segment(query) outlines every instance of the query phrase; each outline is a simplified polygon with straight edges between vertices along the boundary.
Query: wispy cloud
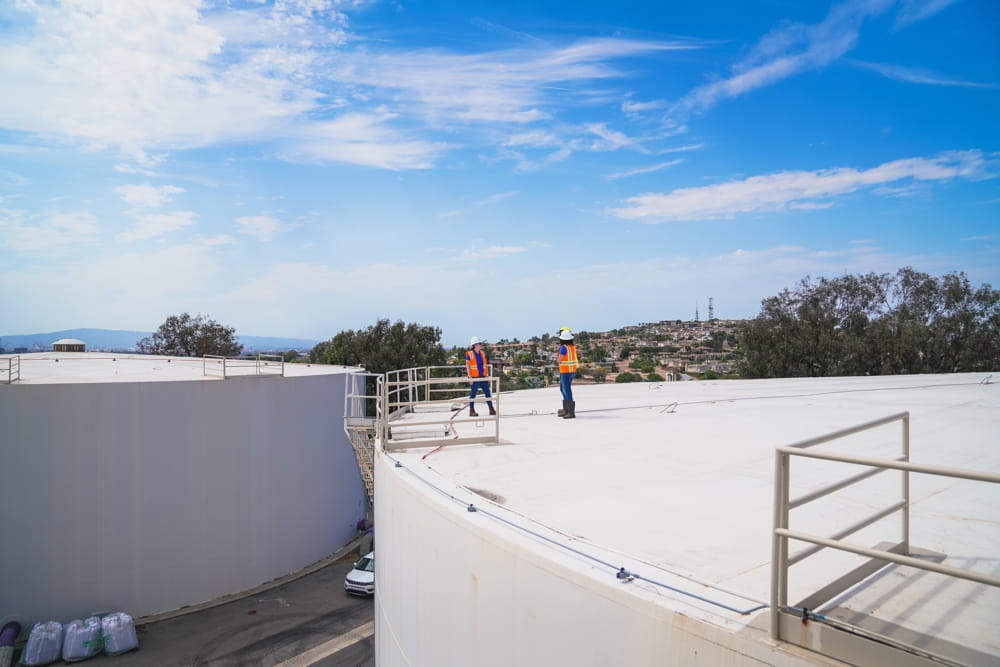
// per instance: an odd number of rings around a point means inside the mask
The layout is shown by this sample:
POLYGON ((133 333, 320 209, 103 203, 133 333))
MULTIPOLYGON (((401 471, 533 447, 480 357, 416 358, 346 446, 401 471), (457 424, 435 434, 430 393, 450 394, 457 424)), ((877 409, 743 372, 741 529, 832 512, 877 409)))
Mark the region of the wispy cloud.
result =
POLYGON ((589 39, 561 48, 539 46, 478 54, 453 54, 427 50, 420 51, 344 54, 339 68, 332 72, 333 78, 342 82, 382 91, 391 91, 394 98, 425 116, 432 123, 445 119, 455 122, 492 122, 529 123, 550 116, 548 107, 555 95, 586 96, 586 91, 567 88, 570 84, 622 78, 626 75, 610 65, 610 61, 662 51, 696 49, 702 46, 690 41, 665 42, 615 39, 589 39))
MULTIPOLYGON (((132 0, 98 3, 81 0, 18 3, 12 11, 19 25, 0 46, 0 81, 4 82, 5 102, 0 108, 0 125, 11 130, 66 139, 101 149, 110 148, 147 170, 173 151, 242 141, 265 140, 285 159, 311 162, 342 162, 393 170, 429 168, 451 144, 433 137, 458 125, 506 123, 525 125, 559 114, 566 100, 606 94, 580 84, 628 77, 611 64, 616 60, 665 51, 701 48, 696 42, 589 39, 555 47, 538 40, 522 40, 520 48, 471 54, 428 50, 393 50, 370 40, 351 41, 345 4, 322 2, 283 2, 235 9, 191 0, 151 3, 132 0)), ((623 136, 598 131, 604 145, 621 143, 623 136)))
POLYGON ((65 252, 72 248, 77 248, 95 241, 99 232, 99 222, 96 216, 88 212, 61 212, 42 215, 36 215, 16 210, 0 210, 0 245, 19 254, 35 256, 57 255, 65 252))
POLYGON ((506 191, 508 192, 503 192, 492 195, 478 202, 477 205, 481 207, 486 206, 491 206, 505 200, 517 196, 517 191, 506 191))
POLYGON ((498 245, 492 245, 490 246, 466 248, 451 259, 456 262, 472 262, 485 261, 519 254, 525 252, 526 248, 522 246, 498 245))
MULTIPOLYGON (((476 209, 493 206, 501 202, 516 196, 518 191, 508 191, 491 195, 474 203, 471 207, 476 209)), ((457 217, 465 214, 469 211, 465 209, 453 209, 441 214, 440 217, 445 218, 457 217)))
POLYGON ((974 82, 942 77, 926 70, 910 68, 886 64, 865 62, 854 60, 846 60, 849 64, 878 73, 886 78, 907 83, 947 87, 978 88, 995 89, 999 87, 997 83, 988 83, 974 82))
POLYGON ((394 115, 382 110, 373 113, 349 112, 332 120, 302 125, 283 147, 276 150, 279 156, 292 161, 321 162, 338 162, 394 170, 430 168, 439 154, 450 146, 441 142, 431 142, 411 137, 390 125, 394 115))
POLYGON ((261 214, 263 215, 239 217, 235 220, 242 233, 252 236, 261 241, 269 241, 280 231, 285 227, 280 220, 269 214, 261 214))
POLYGON ((934 15, 958 1, 959 0, 902 0, 899 12, 897 13, 895 25, 897 29, 902 28, 910 24, 924 19, 934 15))
POLYGON ((684 161, 680 159, 660 163, 647 167, 611 174, 607 177, 610 181, 654 172, 680 164, 684 161))
POLYGON ((180 211, 171 213, 159 214, 146 214, 138 216, 138 223, 130 229, 117 235, 116 240, 125 243, 154 239, 175 232, 197 223, 198 215, 191 211, 180 211))
POLYGON ((161 186, 141 185, 123 185, 114 189, 128 205, 140 208, 158 208, 172 200, 173 196, 185 192, 184 188, 168 185, 161 186))
POLYGON ((746 59, 736 64, 729 76, 698 87, 685 96, 672 110, 672 114, 682 116, 690 112, 703 111, 726 99, 735 98, 808 70, 824 66, 836 60, 855 47, 861 25, 868 18, 885 12, 892 4, 892 0, 853 0, 835 5, 823 21, 816 25, 794 24, 783 26, 763 38, 754 48, 746 59))
POLYGON ((870 169, 838 168, 816 171, 790 171, 699 187, 677 189, 667 193, 650 193, 629 198, 622 207, 608 209, 609 214, 622 219, 653 223, 676 221, 725 219, 744 214, 830 206, 833 198, 861 190, 914 181, 933 182, 958 178, 980 180, 996 177, 995 166, 981 151, 944 152, 936 157, 894 160, 870 169))
POLYGON ((725 100, 738 97, 808 71, 824 67, 839 60, 857 46, 861 28, 865 21, 882 15, 894 8, 898 8, 896 27, 901 28, 934 15, 951 4, 955 0, 847 0, 833 6, 822 22, 815 24, 794 23, 781 26, 764 37, 756 44, 747 57, 733 66, 730 74, 694 89, 673 106, 668 114, 674 122, 692 112, 702 112, 725 100))

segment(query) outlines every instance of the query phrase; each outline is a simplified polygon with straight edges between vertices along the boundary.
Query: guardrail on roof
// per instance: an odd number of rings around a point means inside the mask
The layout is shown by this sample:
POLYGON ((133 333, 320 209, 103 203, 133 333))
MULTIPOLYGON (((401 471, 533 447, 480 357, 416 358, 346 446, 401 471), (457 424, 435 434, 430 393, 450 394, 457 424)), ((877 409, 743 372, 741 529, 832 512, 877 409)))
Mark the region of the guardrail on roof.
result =
POLYGON ((814 610, 892 563, 994 587, 1000 587, 1000 579, 983 573, 942 564, 927 558, 932 555, 943 561, 948 556, 915 549, 910 543, 910 473, 921 473, 995 484, 1000 483, 1000 474, 988 473, 909 462, 910 425, 908 412, 902 412, 776 449, 774 492, 774 527, 772 537, 772 559, 770 628, 772 639, 788 641, 853 664, 929 665, 934 664, 960 664, 927 648, 895 639, 856 624, 830 618, 814 610), (790 510, 805 506, 862 481, 893 469, 901 472, 899 499, 829 536, 821 536, 790 528, 790 510), (795 605, 788 605, 789 568, 826 548, 867 557, 865 562, 795 605), (816 445, 844 438, 899 421, 901 453, 895 460, 809 450, 816 445), (866 470, 795 498, 790 498, 790 463, 793 456, 864 466, 866 470), (872 549, 843 541, 846 537, 897 513, 900 517, 901 534, 897 543, 881 543, 872 549), (810 546, 789 557, 789 540, 804 542, 810 546))
POLYGON ((487 377, 475 379, 486 382, 491 394, 489 399, 481 393, 474 399, 469 399, 470 383, 465 366, 434 366, 406 369, 387 373, 379 379, 379 401, 382 407, 382 430, 380 434, 385 450, 390 451, 410 448, 482 443, 495 444, 499 442, 500 407, 499 378, 487 370, 487 377), (496 410, 496 415, 485 414, 482 404, 491 401, 496 410), (474 417, 468 413, 469 404, 480 406, 481 412, 474 417))
POLYGON ((20 380, 20 355, 0 359, 0 381, 9 384, 20 380))
POLYGON ((469 398, 470 382, 464 366, 433 366, 392 371, 383 375, 368 373, 348 373, 345 378, 344 429, 355 452, 362 478, 370 501, 374 502, 374 449, 379 442, 385 451, 422 447, 434 448, 449 445, 499 442, 499 414, 500 410, 499 379, 491 375, 483 379, 490 388, 490 398, 480 395, 473 400, 469 398), (482 403, 492 401, 498 415, 481 414, 473 417, 466 412, 469 403, 482 403))
POLYGON ((236 376, 284 375, 284 358, 280 355, 273 355, 259 354, 253 358, 234 358, 216 355, 203 355, 203 375, 218 375, 224 378, 236 376))

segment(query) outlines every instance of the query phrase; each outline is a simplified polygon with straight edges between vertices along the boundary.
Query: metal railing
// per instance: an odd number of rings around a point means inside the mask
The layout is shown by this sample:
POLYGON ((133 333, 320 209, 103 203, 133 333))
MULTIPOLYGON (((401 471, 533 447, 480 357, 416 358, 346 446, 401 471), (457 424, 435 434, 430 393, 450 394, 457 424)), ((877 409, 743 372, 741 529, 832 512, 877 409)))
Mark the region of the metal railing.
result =
POLYGON ((217 355, 203 355, 203 375, 217 375, 224 378, 236 376, 242 376, 279 375, 284 377, 284 358, 280 355, 259 354, 251 358, 236 358, 217 355))
MULTIPOLYGON (((786 621, 826 620, 810 611, 891 563, 906 566, 1000 588, 999 578, 914 557, 910 541, 910 473, 919 473, 995 484, 1000 483, 1000 475, 932 465, 909 463, 909 412, 903 412, 775 449, 774 526, 772 540, 772 555, 770 632, 774 640, 782 640, 786 621), (790 512, 862 481, 891 470, 901 471, 900 499, 830 536, 811 534, 790 528, 790 512), (869 561, 792 607, 788 605, 789 568, 826 548, 868 557, 869 561), (837 440, 895 422, 900 422, 901 455, 895 460, 809 450, 816 445, 837 440), (868 469, 796 498, 790 498, 790 462, 794 456, 864 466, 868 469), (901 534, 898 542, 886 548, 868 548, 844 542, 844 538, 897 513, 901 516, 901 534), (805 542, 812 545, 789 557, 789 540, 805 542)), ((876 641, 914 654, 927 655, 925 650, 879 636, 876 641)), ((873 634, 855 626, 849 626, 849 630, 856 630, 859 637, 873 634)), ((838 623, 841 630, 848 624, 838 623)))
POLYGON ((376 440, 379 435, 380 411, 378 396, 378 381, 381 375, 369 373, 347 373, 346 378, 344 413, 344 428, 357 458, 360 473, 370 502, 374 503, 374 449, 376 440))
POLYGON ((20 355, 0 359, 0 381, 9 384, 20 380, 20 355))
MULTIPOLYGON (((461 444, 499 442, 499 417, 494 415, 460 416, 469 404, 470 383, 463 366, 435 366, 392 371, 383 375, 363 372, 346 374, 344 413, 344 428, 357 458, 359 469, 370 501, 374 502, 374 448, 378 442, 386 450, 461 444), (485 435, 479 433, 492 423, 492 432, 485 435), (463 433, 463 424, 473 423, 468 433, 463 433)), ((491 400, 499 413, 498 378, 490 376, 481 379, 489 383, 491 398, 476 396, 475 404, 491 400)))
POLYGON ((388 372, 379 379, 380 437, 387 450, 455 444, 499 443, 499 418, 495 415, 470 415, 465 411, 470 403, 479 406, 491 400, 498 414, 500 409, 499 377, 493 376, 488 366, 487 376, 476 380, 486 382, 492 398, 487 398, 480 392, 475 399, 469 399, 470 383, 465 366, 428 366, 388 372))

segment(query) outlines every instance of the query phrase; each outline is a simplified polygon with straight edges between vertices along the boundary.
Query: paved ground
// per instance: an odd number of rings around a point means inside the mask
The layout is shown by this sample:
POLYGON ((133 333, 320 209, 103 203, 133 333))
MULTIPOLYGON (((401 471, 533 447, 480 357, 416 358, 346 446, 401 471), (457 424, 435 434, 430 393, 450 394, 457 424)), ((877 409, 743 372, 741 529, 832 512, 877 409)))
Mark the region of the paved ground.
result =
POLYGON ((91 667, 171 667, 175 666, 236 667, 261 666, 305 667, 311 665, 326 667, 374 667, 373 600, 347 596, 343 589, 343 580, 356 557, 356 550, 341 559, 317 571, 274 588, 220 606, 137 626, 139 649, 119 656, 99 656, 81 663, 91 667))

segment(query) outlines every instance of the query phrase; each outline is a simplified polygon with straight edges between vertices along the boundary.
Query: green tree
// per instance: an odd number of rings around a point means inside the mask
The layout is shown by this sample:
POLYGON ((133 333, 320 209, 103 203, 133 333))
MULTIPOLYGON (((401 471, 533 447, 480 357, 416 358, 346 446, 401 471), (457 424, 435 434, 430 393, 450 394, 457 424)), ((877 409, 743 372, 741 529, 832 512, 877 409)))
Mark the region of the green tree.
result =
POLYGON ((199 314, 193 317, 186 313, 168 317, 152 336, 141 339, 136 346, 141 353, 173 356, 196 357, 207 355, 216 355, 228 357, 238 356, 242 353, 243 346, 237 342, 234 328, 225 326, 199 314))
POLYGON ((414 323, 406 324, 399 320, 391 324, 388 319, 381 319, 365 330, 350 330, 339 333, 329 341, 318 344, 310 353, 310 359, 322 355, 322 363, 363 367, 369 372, 381 374, 389 371, 415 367, 443 365, 446 359, 445 351, 440 343, 441 330, 435 327, 423 326, 414 323))
POLYGON ((645 354, 634 358, 629 364, 629 368, 635 370, 647 373, 655 372, 655 364, 650 357, 645 354))
POLYGON ((742 324, 737 341, 743 356, 739 371, 745 377, 787 377, 993 370, 1000 365, 1000 293, 987 285, 974 289, 963 273, 953 273, 937 278, 906 267, 893 275, 842 276, 834 279, 802 280, 797 287, 764 300, 759 316, 742 324))
POLYGON ((642 376, 637 373, 628 372, 624 372, 617 375, 615 379, 615 383, 621 383, 642 382, 642 376))

